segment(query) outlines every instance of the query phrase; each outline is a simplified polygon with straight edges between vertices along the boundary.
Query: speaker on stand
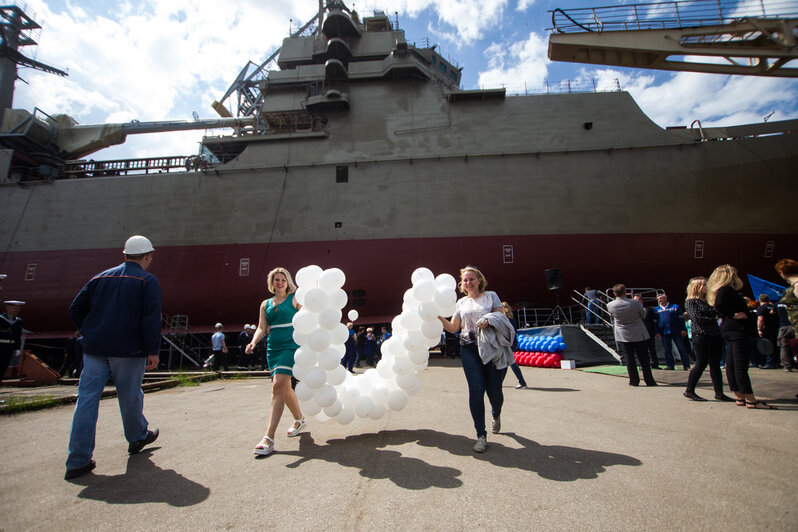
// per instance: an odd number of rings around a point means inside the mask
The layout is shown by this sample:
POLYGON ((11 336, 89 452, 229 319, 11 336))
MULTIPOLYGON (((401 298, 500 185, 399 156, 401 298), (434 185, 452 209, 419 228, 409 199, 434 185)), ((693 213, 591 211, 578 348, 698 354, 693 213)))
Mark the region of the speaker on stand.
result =
POLYGON ((564 314, 559 304, 559 291, 562 287, 562 277, 559 268, 551 268, 545 270, 545 277, 548 290, 555 292, 556 305, 554 309, 555 323, 560 323, 560 314, 564 314))

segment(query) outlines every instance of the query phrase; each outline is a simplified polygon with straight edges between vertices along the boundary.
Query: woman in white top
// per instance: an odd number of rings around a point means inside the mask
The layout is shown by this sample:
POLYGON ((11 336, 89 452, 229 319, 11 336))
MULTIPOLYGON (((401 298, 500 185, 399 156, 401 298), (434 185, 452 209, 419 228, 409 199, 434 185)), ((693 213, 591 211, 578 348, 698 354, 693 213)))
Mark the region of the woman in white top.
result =
POLYGON ((455 312, 450 321, 443 317, 438 316, 446 331, 453 333, 460 331, 460 352, 462 364, 469 388, 469 405, 477 435, 477 441, 473 449, 477 452, 483 452, 487 449, 484 398, 486 392, 491 405, 493 418, 492 433, 499 433, 501 426, 500 415, 503 402, 502 385, 507 369, 497 370, 491 361, 484 365, 480 356, 477 343, 478 329, 486 327, 487 321, 482 319, 485 315, 503 310, 501 301, 495 292, 486 291, 487 281, 481 272, 475 267, 467 266, 461 270, 460 291, 466 295, 457 301, 455 312))

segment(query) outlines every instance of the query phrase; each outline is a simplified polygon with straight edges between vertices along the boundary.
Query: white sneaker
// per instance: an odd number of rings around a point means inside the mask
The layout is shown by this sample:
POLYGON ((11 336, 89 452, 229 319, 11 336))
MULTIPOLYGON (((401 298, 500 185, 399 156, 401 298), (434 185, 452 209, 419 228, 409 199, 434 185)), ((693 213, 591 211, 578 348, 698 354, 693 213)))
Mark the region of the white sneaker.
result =
POLYGON ((500 433, 501 427, 501 421, 500 416, 496 416, 492 421, 492 431, 495 435, 496 434, 500 433))
POLYGON ((485 452, 487 448, 487 445, 486 436, 479 436, 476 443, 473 448, 474 451, 480 453, 485 452))

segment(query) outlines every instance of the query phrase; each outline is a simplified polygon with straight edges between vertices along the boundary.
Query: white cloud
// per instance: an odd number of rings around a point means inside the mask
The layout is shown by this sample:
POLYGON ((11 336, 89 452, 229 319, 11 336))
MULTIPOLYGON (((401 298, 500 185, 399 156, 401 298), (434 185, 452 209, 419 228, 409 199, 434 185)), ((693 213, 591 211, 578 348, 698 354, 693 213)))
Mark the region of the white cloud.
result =
POLYGON ((528 90, 537 91, 543 87, 548 72, 547 41, 545 37, 532 32, 526 40, 514 43, 508 46, 504 44, 494 43, 484 51, 488 61, 488 70, 479 73, 478 82, 480 88, 487 88, 506 87, 509 92, 524 92, 528 90))
POLYGON ((525 11, 529 8, 528 7, 534 4, 536 0, 519 0, 518 4, 516 8, 517 11, 525 11))

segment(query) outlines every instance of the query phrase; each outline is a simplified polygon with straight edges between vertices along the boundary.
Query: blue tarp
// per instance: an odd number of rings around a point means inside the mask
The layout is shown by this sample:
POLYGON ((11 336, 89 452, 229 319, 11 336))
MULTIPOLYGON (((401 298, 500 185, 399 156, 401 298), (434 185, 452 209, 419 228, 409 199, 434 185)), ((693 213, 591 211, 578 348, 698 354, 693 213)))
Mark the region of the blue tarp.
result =
POLYGON ((786 287, 778 285, 749 274, 747 276, 755 298, 756 299, 762 294, 767 294, 771 301, 778 301, 786 289, 786 287))

